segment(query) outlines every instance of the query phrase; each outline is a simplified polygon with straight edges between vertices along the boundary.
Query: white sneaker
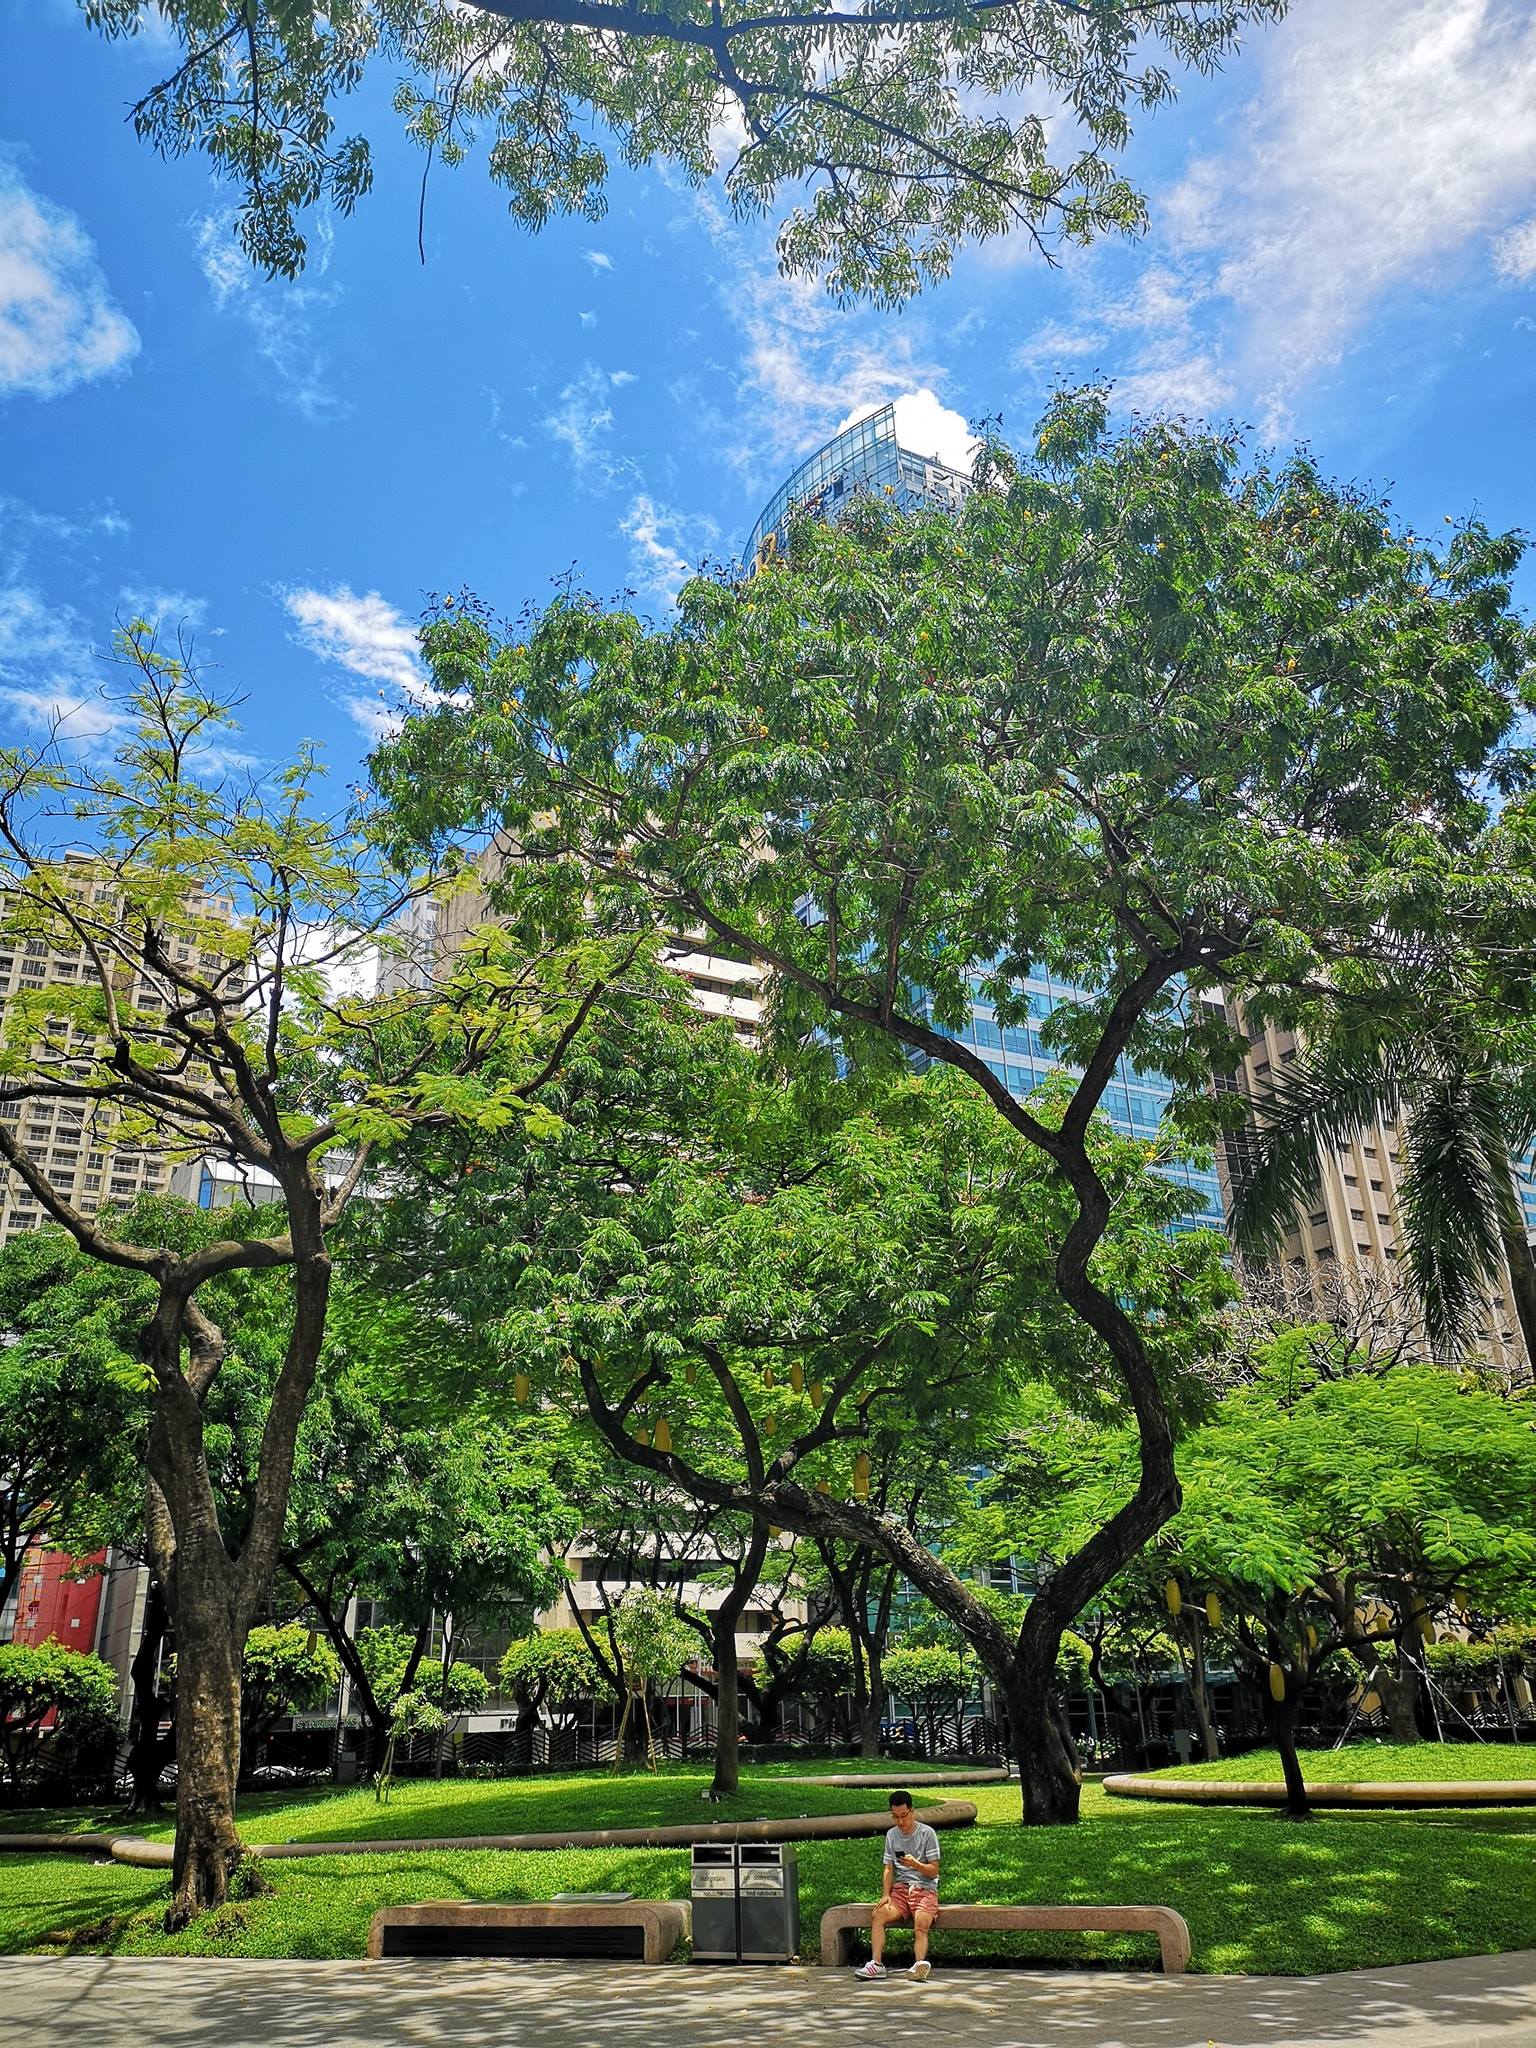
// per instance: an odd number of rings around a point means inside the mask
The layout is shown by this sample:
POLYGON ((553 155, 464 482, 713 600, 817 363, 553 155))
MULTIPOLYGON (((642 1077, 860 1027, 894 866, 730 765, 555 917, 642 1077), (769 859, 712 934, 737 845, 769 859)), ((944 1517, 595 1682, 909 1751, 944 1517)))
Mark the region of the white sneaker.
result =
POLYGON ((918 1981, 925 1981, 930 1974, 931 1964, 928 1959, 916 1960, 910 1967, 907 1974, 918 1981))
POLYGON ((873 1980, 886 1977, 888 1973, 884 1964, 871 1959, 854 1972, 860 1979, 873 1980))

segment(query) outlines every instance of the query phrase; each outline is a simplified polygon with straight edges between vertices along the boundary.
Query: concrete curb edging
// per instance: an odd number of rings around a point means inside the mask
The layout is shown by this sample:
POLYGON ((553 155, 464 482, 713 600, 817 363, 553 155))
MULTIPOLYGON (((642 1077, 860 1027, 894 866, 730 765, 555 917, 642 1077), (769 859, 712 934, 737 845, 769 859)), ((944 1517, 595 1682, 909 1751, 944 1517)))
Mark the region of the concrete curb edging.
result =
MULTIPOLYGON (((269 1860, 468 1849, 543 1851, 577 1848, 684 1847, 703 1842, 777 1841, 857 1838, 884 1834, 891 1823, 888 1811, 754 1821, 698 1823, 661 1827, 473 1836, 250 1844, 250 1857, 269 1860)), ((129 1834, 0 1834, 0 1852, 108 1854, 116 1861, 140 1867, 167 1868, 173 1863, 173 1845, 129 1834)), ((956 1799, 921 1808, 919 1817, 938 1830, 968 1827, 975 1823, 977 1808, 970 1802, 956 1799)))
MULTIPOLYGON (((1456 1782, 1426 1781, 1368 1781, 1307 1785, 1308 1800, 1314 1807, 1358 1809, 1488 1807, 1536 1805, 1536 1780, 1472 1780, 1456 1782)), ((1119 1773, 1103 1779, 1103 1791, 1111 1796, 1203 1805, 1284 1806, 1287 1796, 1283 1784, 1270 1781, 1173 1780, 1119 1773)))

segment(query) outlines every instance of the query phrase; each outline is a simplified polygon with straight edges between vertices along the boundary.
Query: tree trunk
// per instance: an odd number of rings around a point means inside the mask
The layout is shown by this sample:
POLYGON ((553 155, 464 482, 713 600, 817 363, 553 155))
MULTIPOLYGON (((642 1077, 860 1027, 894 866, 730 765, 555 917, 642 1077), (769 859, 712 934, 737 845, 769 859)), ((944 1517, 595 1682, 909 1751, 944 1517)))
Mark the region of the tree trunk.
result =
POLYGON ((714 1777, 708 1795, 716 1799, 736 1796, 739 1790, 741 1717, 737 1630, 761 1575, 768 1542, 767 1525, 755 1519, 725 1598, 710 1617, 711 1655, 716 1675, 716 1729, 714 1777))
POLYGON ((160 1724, 165 1696, 159 1690, 160 1666, 170 1621, 162 1582, 157 1573, 150 1574, 139 1641, 130 1669, 133 1700, 127 1768, 133 1786, 125 1812, 136 1817, 158 1816, 163 1810, 159 1797, 159 1778, 175 1746, 174 1721, 170 1738, 161 1737, 160 1724))
POLYGON ((1379 1691, 1387 1715, 1390 1738, 1395 1744, 1412 1744, 1423 1739, 1418 1720, 1420 1679, 1417 1669, 1400 1653, 1392 1664, 1379 1663, 1370 1682, 1379 1691))
POLYGON ((240 1649, 227 1607, 202 1574, 190 1572, 185 1538, 179 1547, 177 1613, 177 1813, 171 1906, 166 1917, 167 1931, 176 1932, 200 1913, 223 1904, 242 1850, 235 1822, 235 1799, 239 1768, 241 1682, 240 1649))
POLYGON ((1295 1736, 1297 1719, 1301 1702, 1301 1680, 1294 1674, 1287 1673, 1287 1698, 1282 1702, 1270 1701, 1269 1716, 1273 1738, 1280 1757, 1287 1798, 1284 1811, 1287 1818, 1295 1820, 1309 1820, 1313 1815, 1298 1754, 1295 1736))
POLYGON ((1028 1826, 1073 1824, 1079 1817, 1082 1773, 1074 1750, 1064 1733, 1054 1705, 1054 1655, 1043 1661, 1023 1646, 1007 1668, 990 1673, 1009 1718, 1008 1740, 1020 1778, 1023 1822, 1028 1826))
POLYGON ((1219 1751, 1214 1723, 1211 1712, 1205 1665, 1203 1624, 1199 1613, 1192 1613, 1190 1619, 1191 1648, 1188 1674, 1192 1711, 1204 1761, 1211 1762, 1218 1761, 1219 1751))
POLYGON ((1070 1825, 1080 1818, 1081 1778, 1076 1759, 1065 1742, 1052 1703, 1049 1683, 1039 1684, 1030 1674, 1015 1669, 1005 1680, 994 1674, 1008 1712, 1009 1740, 1021 1784, 1023 1822, 1027 1826, 1070 1825))
POLYGON ((880 1756, 883 1713, 883 1704, 879 1694, 874 1688, 866 1685, 865 1694, 859 1711, 856 1734, 860 1759, 876 1759, 880 1756))
POLYGON ((741 1716, 735 1614, 721 1607, 712 1618, 712 1656, 716 1677, 716 1728, 714 1773, 708 1796, 713 1799, 733 1798, 739 1793, 741 1716))

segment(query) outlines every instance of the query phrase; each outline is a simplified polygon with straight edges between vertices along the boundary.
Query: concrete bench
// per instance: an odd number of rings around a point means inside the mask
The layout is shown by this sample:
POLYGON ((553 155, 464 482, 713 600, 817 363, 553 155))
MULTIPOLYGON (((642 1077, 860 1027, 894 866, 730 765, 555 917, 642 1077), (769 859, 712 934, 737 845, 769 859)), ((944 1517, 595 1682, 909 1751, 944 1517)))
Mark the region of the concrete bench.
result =
MULTIPOLYGON (((1172 1908, 1148 1905, 1061 1905, 942 1904, 933 1930, 962 1929, 1146 1932, 1158 1937, 1164 1974, 1184 1973, 1190 1958, 1190 1934, 1184 1918, 1172 1908)), ((839 1905, 826 1910, 821 1919, 821 1958, 824 1966, 834 1967, 852 1962, 855 1935, 871 1928, 873 1907, 869 1903, 839 1905)))
POLYGON ((551 1960, 600 1958, 662 1964, 685 1932, 684 1904, 679 1901, 633 1899, 620 1902, 433 1902, 382 1909, 372 1917, 367 1953, 371 1959, 467 1956, 551 1960))

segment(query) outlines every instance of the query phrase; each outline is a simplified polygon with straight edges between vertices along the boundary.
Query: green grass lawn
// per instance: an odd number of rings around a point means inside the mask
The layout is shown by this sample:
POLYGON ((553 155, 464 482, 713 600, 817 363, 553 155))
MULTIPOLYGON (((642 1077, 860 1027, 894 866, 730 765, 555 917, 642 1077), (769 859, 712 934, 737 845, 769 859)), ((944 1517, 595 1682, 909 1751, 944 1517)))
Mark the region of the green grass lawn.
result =
MULTIPOLYGON (((1085 1789, 1083 1822, 1074 1830, 1020 1830, 1015 1785, 964 1788, 979 1809, 977 1827, 944 1835, 945 1894, 952 1899, 1171 1903, 1190 1921, 1196 1970, 1297 1974, 1536 1946, 1536 1811, 1331 1814, 1299 1826, 1268 1812, 1141 1807, 1085 1789)), ((167 1887, 159 1874, 56 1856, 0 1855, 0 1950, 329 1957, 362 1955, 370 1916, 382 1904, 449 1898, 541 1898, 566 1889, 627 1889, 644 1896, 687 1896, 686 1851, 472 1852, 445 1847, 406 1854, 263 1865, 273 1891, 232 1905, 173 1939, 159 1929, 167 1887)), ((699 1774, 674 1770, 659 1781, 600 1777, 402 1786, 388 1809, 388 1832, 427 1834, 455 1820, 461 1832, 495 1831, 485 1816, 517 1814, 517 1825, 575 1825, 625 1825, 685 1806, 696 1816, 699 1774)), ((799 1844, 803 1954, 816 1955, 818 1918, 828 1904, 875 1895, 879 1876, 879 1844, 869 1840, 799 1844)), ((1157 1950, 1150 1938, 948 1935, 939 1932, 936 1956, 1154 1964, 1157 1950)), ((370 1833, 367 1794, 250 1803, 242 1823, 251 1839, 370 1833)), ((834 1793, 783 1786, 750 1772, 741 1813, 828 1810, 834 1793)))
MULTIPOLYGON (((1361 1741, 1336 1749, 1301 1751, 1303 1774, 1312 1783, 1434 1781, 1536 1779, 1536 1743, 1423 1743, 1396 1745, 1361 1741)), ((1258 1750, 1208 1763, 1173 1767, 1153 1774, 1159 1777, 1214 1781, 1280 1782, 1283 1774, 1277 1751, 1258 1750)))
MULTIPOLYGON (((706 1802, 702 1797, 710 1782, 710 1770, 696 1763, 616 1776, 591 1772, 509 1779, 400 1780, 386 1803, 377 1802, 372 1790, 255 1793, 243 1796, 238 1810, 242 1834, 250 1843, 337 1840, 438 1838, 529 1832, 626 1828, 880 1810, 890 1797, 886 1790, 796 1784, 774 1770, 744 1772, 742 1792, 736 1799, 706 1802)), ((174 1831, 170 1818, 155 1822, 122 1821, 118 1808, 25 1811, 0 1817, 0 1832, 84 1832, 115 1829, 168 1840, 174 1831)), ((930 1781, 913 1791, 918 1807, 945 1796, 930 1781)))

